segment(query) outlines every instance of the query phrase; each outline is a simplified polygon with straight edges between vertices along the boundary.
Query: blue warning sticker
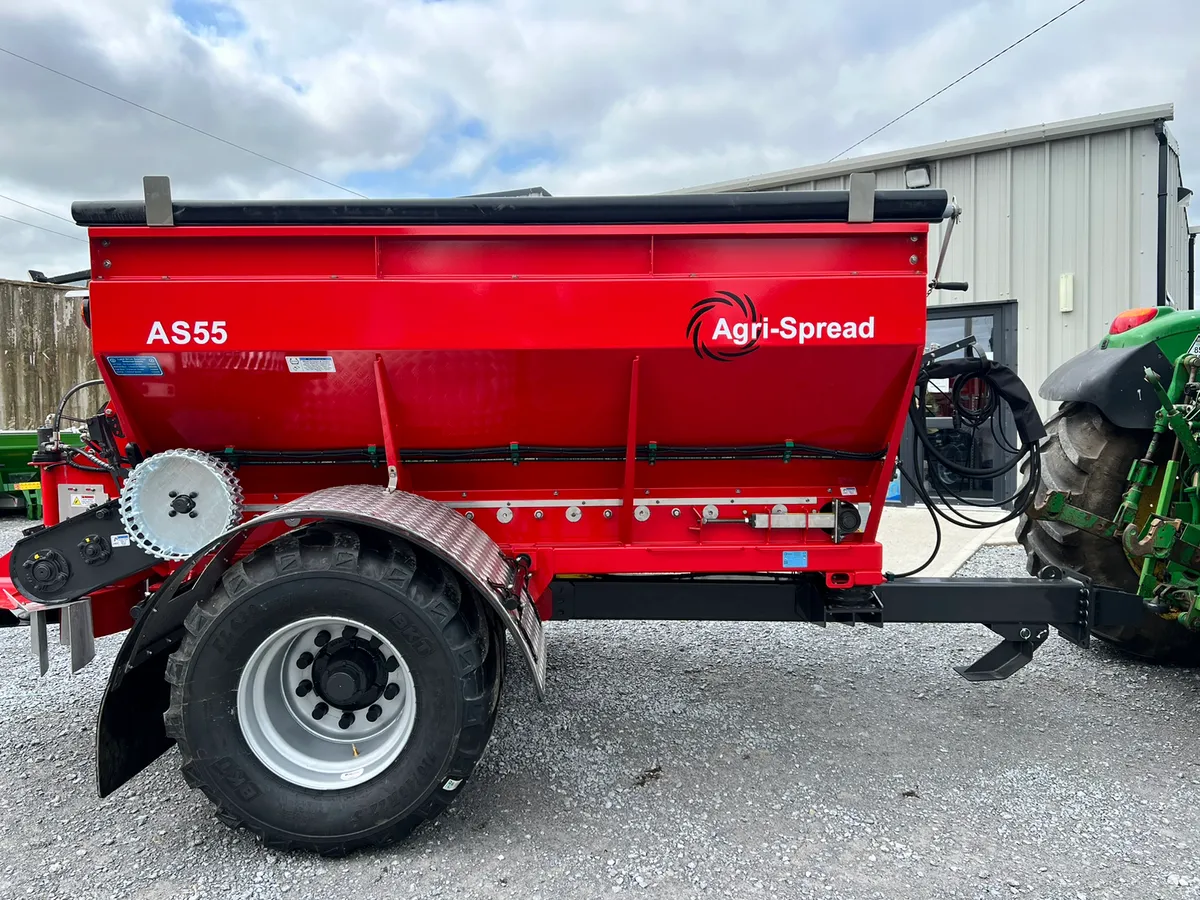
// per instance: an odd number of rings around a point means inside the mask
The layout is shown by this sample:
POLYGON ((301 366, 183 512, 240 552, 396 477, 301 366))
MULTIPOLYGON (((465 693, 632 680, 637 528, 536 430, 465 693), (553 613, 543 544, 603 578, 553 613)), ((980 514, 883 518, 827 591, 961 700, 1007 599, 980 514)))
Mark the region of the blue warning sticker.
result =
POLYGON ((163 376, 163 371, 159 362, 155 356, 147 355, 145 356, 108 356, 107 361, 114 375, 119 376, 163 376))
POLYGON ((785 569, 804 569, 808 567, 808 551, 784 551, 782 555, 782 567, 785 569))

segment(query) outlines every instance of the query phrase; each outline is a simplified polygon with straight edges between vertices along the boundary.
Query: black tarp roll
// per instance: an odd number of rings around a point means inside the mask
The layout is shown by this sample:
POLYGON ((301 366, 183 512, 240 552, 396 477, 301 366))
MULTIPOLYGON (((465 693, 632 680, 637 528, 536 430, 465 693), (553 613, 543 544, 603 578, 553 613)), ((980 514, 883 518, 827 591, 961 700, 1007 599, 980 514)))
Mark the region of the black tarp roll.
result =
MULTIPOLYGON (((253 202, 175 201, 172 206, 175 226, 330 225, 619 225, 779 223, 832 223, 848 221, 849 191, 830 190, 598 197, 447 198, 443 199, 332 201, 257 201, 253 202)), ((948 215, 949 199, 945 189, 875 191, 874 218, 878 223, 939 222, 948 215)), ((75 223, 86 226, 137 226, 146 224, 145 204, 140 201, 77 201, 71 205, 75 223)))

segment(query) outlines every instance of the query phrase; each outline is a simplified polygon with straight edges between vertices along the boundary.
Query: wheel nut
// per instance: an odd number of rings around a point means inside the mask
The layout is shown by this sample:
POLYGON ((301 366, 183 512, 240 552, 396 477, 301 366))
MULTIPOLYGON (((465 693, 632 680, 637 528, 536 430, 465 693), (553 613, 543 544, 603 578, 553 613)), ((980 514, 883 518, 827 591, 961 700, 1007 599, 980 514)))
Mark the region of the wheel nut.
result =
POLYGON ((303 697, 310 693, 313 687, 312 681, 304 680, 297 686, 296 691, 297 696, 303 697))
POLYGON ((354 626, 348 625, 343 628, 342 637, 347 639, 352 638, 358 633, 358 629, 354 626))
POLYGON ((322 630, 314 637, 314 642, 318 647, 322 647, 330 641, 331 637, 330 633, 326 630, 322 630))
POLYGON ((314 658, 310 652, 304 651, 298 658, 296 663, 298 668, 305 669, 312 665, 314 658))
POLYGON ((399 694, 400 688, 398 684, 394 683, 389 683, 385 689, 384 694, 385 699, 392 700, 399 694))
POLYGON ((367 711, 366 716, 369 722, 374 722, 379 719, 382 714, 382 710, 380 706, 376 705, 371 705, 367 711))
POLYGON ((389 657, 386 662, 386 668, 388 672, 392 672, 396 670, 399 666, 398 660, 394 657, 389 657))
POLYGON ((355 720, 354 714, 350 712, 346 712, 340 717, 338 724, 340 729, 345 730, 349 728, 354 724, 355 720))
POLYGON ((313 718, 319 720, 323 718, 328 711, 328 707, 326 703, 320 701, 314 708, 312 714, 313 718))

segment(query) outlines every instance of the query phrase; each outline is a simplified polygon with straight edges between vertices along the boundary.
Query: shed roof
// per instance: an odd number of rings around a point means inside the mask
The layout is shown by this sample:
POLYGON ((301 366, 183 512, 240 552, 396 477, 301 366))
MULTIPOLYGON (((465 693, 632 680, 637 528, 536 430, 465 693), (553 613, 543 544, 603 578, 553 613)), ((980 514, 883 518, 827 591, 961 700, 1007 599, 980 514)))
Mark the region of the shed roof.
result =
POLYGON ((1173 104, 1168 103, 1007 130, 971 137, 854 158, 672 191, 667 193, 700 193, 767 190, 818 179, 841 176, 854 172, 875 171, 916 162, 963 156, 983 152, 1153 124, 1158 120, 1173 121, 1173 104))

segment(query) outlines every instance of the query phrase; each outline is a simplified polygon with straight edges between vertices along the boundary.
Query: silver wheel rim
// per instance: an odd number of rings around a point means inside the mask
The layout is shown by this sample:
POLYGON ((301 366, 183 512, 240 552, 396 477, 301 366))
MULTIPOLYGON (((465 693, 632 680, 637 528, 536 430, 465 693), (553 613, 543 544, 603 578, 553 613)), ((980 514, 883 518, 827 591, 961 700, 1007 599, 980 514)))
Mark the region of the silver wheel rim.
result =
POLYGON ((242 734, 255 757, 274 774, 294 785, 317 790, 341 790, 365 783, 388 769, 400 755, 412 734, 416 710, 413 676, 402 655, 381 635, 359 622, 341 617, 317 617, 297 621, 276 631, 257 647, 243 669, 238 688, 237 711, 242 734), (387 685, 373 702, 363 703, 379 690, 379 659, 387 685), (346 695, 351 684, 358 688, 349 700, 346 695), (361 689, 364 680, 370 680, 371 687, 361 689))

